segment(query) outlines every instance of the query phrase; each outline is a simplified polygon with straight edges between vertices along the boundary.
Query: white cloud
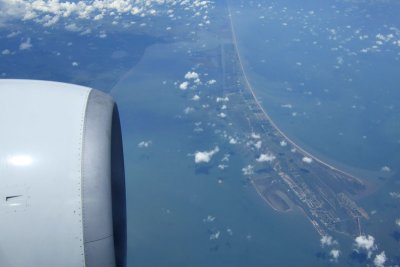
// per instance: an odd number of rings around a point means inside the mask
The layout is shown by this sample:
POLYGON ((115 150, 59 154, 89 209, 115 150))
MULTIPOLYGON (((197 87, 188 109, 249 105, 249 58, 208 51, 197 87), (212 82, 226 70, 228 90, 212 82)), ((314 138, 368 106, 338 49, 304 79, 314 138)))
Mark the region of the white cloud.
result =
POLYGON ((179 89, 183 90, 187 90, 189 85, 189 82, 185 81, 183 82, 179 85, 179 89))
POLYGON ((8 49, 4 49, 1 54, 3 55, 7 55, 11 54, 11 51, 8 49))
POLYGON ((229 100, 229 98, 227 97, 217 97, 216 100, 217 103, 222 102, 228 102, 229 100))
POLYGON ((257 149, 261 149, 262 143, 262 141, 258 140, 260 141, 257 141, 254 145, 257 149))
POLYGON ((338 244, 337 241, 332 238, 332 236, 327 235, 323 235, 325 236, 322 236, 320 240, 321 244, 322 247, 327 246, 337 245, 338 244))
POLYGON ((283 141, 280 141, 280 145, 283 147, 287 146, 287 142, 285 140, 281 140, 283 141))
POLYGON ((374 265, 377 267, 384 267, 384 265, 387 260, 387 258, 384 251, 380 252, 382 253, 376 255, 374 259, 374 265))
POLYGON ((219 152, 219 148, 217 145, 213 150, 207 151, 197 151, 194 156, 195 156, 195 163, 207 163, 211 161, 213 155, 219 152))
POLYGON ((66 25, 65 28, 67 31, 75 32, 77 32, 81 31, 81 27, 79 27, 74 23, 73 23, 66 25))
POLYGON ((228 116, 224 113, 222 112, 217 115, 217 116, 221 118, 225 118, 228 116))
POLYGON ((302 158, 302 160, 303 162, 308 164, 312 163, 313 160, 311 159, 313 158, 307 157, 306 156, 302 158))
POLYGON ((207 83, 208 85, 212 85, 216 83, 216 80, 212 79, 213 80, 209 80, 207 83))
POLYGON ((194 110, 195 109, 191 107, 187 107, 184 109, 184 113, 187 114, 189 114, 193 112, 194 110))
POLYGON ((219 238, 220 234, 220 231, 218 231, 216 232, 212 234, 211 234, 209 239, 211 240, 215 240, 219 238))
POLYGON ((229 140, 229 144, 237 144, 237 140, 235 138, 231 137, 229 140))
POLYGON ((262 137, 260 135, 253 132, 251 134, 251 138, 255 139, 259 139, 262 137))
POLYGON ((221 161, 224 162, 229 162, 230 158, 230 154, 224 154, 224 156, 221 161))
POLYGON ((218 167, 219 169, 223 170, 229 167, 228 165, 224 164, 219 164, 218 167))
POLYGON ((103 39, 107 37, 107 33, 103 31, 101 31, 99 35, 100 36, 98 37, 103 39))
POLYGON ((73 63, 72 61, 72 66, 76 67, 80 64, 78 62, 74 61, 73 63))
POLYGON ((228 228, 226 230, 229 235, 232 236, 233 234, 233 233, 232 229, 228 228))
POLYGON ((383 166, 381 169, 381 171, 386 172, 390 172, 391 170, 391 168, 387 166, 383 166))
POLYGON ((184 77, 186 77, 184 78, 188 80, 192 79, 195 80, 199 79, 199 77, 198 73, 197 73, 193 71, 194 72, 187 72, 184 77))
POLYGON ((400 227, 400 218, 399 218, 395 220, 395 224, 400 227))
POLYGON ((196 101, 200 100, 200 96, 196 94, 196 96, 195 94, 192 98, 193 101, 196 101))
POLYGON ((143 141, 139 142, 137 146, 140 148, 147 148, 151 146, 152 145, 152 141, 150 140, 146 141, 143 141))
POLYGON ((102 20, 104 18, 104 14, 98 14, 94 16, 93 20, 98 21, 98 20, 102 20))
POLYGON ((330 254, 330 257, 331 255, 333 261, 337 261, 340 255, 340 250, 336 249, 332 249, 329 254, 330 254))
POLYGON ((11 38, 16 36, 20 34, 22 32, 18 31, 16 31, 9 33, 7 36, 7 38, 11 38))
POLYGON ((393 198, 400 199, 400 192, 390 192, 389 195, 393 198))
POLYGON ((249 165, 243 168, 242 169, 243 174, 246 175, 252 175, 254 172, 254 167, 251 165, 249 165))
POLYGON ((208 9, 212 6, 210 0, 196 0, 192 1, 184 0, 148 0, 144 1, 138 0, 106 0, 84 1, 37 0, 0 0, 1 9, 0 12, 0 25, 6 25, 6 22, 14 20, 31 20, 45 26, 49 26, 53 25, 61 19, 65 20, 70 19, 74 21, 83 20, 94 20, 92 21, 102 20, 104 16, 108 16, 114 19, 108 21, 115 21, 116 17, 129 16, 143 17, 148 16, 155 16, 160 13, 174 17, 173 15, 166 12, 170 10, 177 9, 201 15, 198 17, 206 21, 204 22, 209 24, 208 17, 208 9))
POLYGON ((260 154, 260 156, 255 160, 258 162, 271 162, 277 158, 272 154, 268 153, 264 154, 260 154))
POLYGON ((362 249, 366 251, 368 255, 368 258, 370 258, 373 250, 377 249, 376 245, 374 243, 375 239, 374 237, 370 235, 366 236, 364 235, 360 235, 355 238, 355 245, 356 249, 362 249))
POLYGON ((31 38, 27 38, 27 40, 26 41, 21 43, 19 47, 20 50, 26 50, 31 48, 32 46, 31 42, 31 38))
POLYGON ((217 218, 211 215, 208 215, 204 220, 203 218, 203 222, 207 223, 212 222, 217 218))

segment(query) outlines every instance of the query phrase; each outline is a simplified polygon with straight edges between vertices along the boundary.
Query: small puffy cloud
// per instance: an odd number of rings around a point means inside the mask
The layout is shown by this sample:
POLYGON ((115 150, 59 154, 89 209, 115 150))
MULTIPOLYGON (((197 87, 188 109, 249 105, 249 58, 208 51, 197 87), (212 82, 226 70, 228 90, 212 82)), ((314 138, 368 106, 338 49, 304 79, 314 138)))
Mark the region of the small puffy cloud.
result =
POLYGON ((287 142, 285 140, 281 140, 283 141, 280 141, 280 145, 283 147, 287 146, 287 142))
POLYGON ((31 48, 32 46, 31 42, 31 38, 26 38, 28 39, 24 42, 23 42, 19 45, 19 49, 22 50, 27 50, 31 48))
POLYGON ((367 236, 363 235, 359 235, 361 236, 357 236, 355 240, 355 246, 360 249, 370 250, 374 248, 374 241, 375 241, 374 237, 370 235, 367 236))
POLYGON ((337 241, 332 238, 332 236, 327 235, 323 235, 325 236, 322 236, 320 240, 321 244, 322 247, 327 246, 337 245, 338 244, 337 241))
POLYGON ((228 165, 224 164, 219 164, 218 167, 220 170, 223 170, 229 167, 228 165))
POLYGON ((212 79, 213 80, 209 80, 207 83, 208 85, 212 85, 216 83, 216 80, 212 79))
POLYGON ((395 224, 400 227, 400 218, 399 218, 395 220, 395 224))
POLYGON ((303 162, 308 164, 312 163, 313 160, 311 159, 313 158, 307 157, 306 156, 302 158, 302 160, 303 162))
POLYGON ((196 101, 200 100, 200 96, 196 94, 196 96, 195 94, 192 98, 193 101, 196 101))
POLYGON ((242 170, 243 174, 248 176, 249 175, 255 174, 254 173, 254 167, 251 165, 247 165, 247 166, 242 168, 242 170))
POLYGON ((15 31, 10 33, 5 37, 10 38, 14 37, 20 34, 22 32, 19 31, 15 31))
POLYGON ((230 154, 224 154, 224 156, 221 161, 224 162, 229 162, 230 158, 230 154))
POLYGON ((102 14, 98 14, 94 16, 93 20, 96 21, 102 20, 104 17, 104 15, 102 14))
POLYGON ((257 149, 261 149, 262 143, 262 141, 258 140, 260 141, 257 141, 254 145, 257 149))
POLYGON ((369 235, 368 236, 364 235, 360 235, 355 238, 355 244, 354 244, 357 250, 360 249, 367 251, 368 257, 371 257, 372 251, 376 249, 377 248, 375 244, 374 245, 375 239, 373 236, 369 235))
POLYGON ((231 137, 229 140, 229 144, 237 144, 237 140, 235 138, 231 137))
POLYGON ((7 55, 11 54, 11 51, 9 49, 5 49, 0 53, 3 55, 7 55))
POLYGON ((214 222, 214 220, 217 218, 211 215, 208 215, 204 220, 203 218, 203 222, 207 223, 214 222))
POLYGON ((387 260, 387 258, 384 251, 380 252, 382 253, 376 255, 374 259, 374 265, 377 267, 384 267, 384 265, 387 260))
POLYGON ((251 138, 255 139, 259 139, 262 137, 258 134, 253 132, 251 134, 251 138))
POLYGON ((332 249, 329 254, 332 258, 333 261, 337 261, 340 255, 340 250, 336 249, 332 249))
POLYGON ((387 166, 383 166, 381 169, 382 172, 390 172, 391 170, 391 168, 387 166))
POLYGON ((229 100, 229 98, 227 97, 217 97, 216 100, 217 103, 222 102, 228 102, 229 100))
POLYGON ((260 154, 260 156, 255 160, 258 162, 271 162, 277 158, 273 155, 274 154, 268 153, 264 154, 260 154))
POLYGON ((185 81, 183 82, 179 85, 179 89, 182 90, 187 90, 189 85, 189 82, 185 81))
POLYGON ((187 107, 184 109, 184 113, 187 114, 189 114, 193 112, 194 110, 195 109, 191 107, 187 107))
POLYGON ((231 237, 233 234, 233 233, 232 229, 228 228, 227 227, 226 231, 231 237))
POLYGON ((392 198, 399 199, 400 199, 400 192, 390 192, 389 194, 392 198))
POLYGON ((199 77, 198 73, 197 73, 193 71, 194 72, 187 72, 184 77, 184 78, 188 80, 192 79, 195 80, 199 79, 199 77))
POLYGON ((74 61, 73 63, 72 61, 72 66, 76 67, 80 64, 78 62, 74 61))
POLYGON ((222 112, 217 115, 217 116, 221 118, 225 118, 228 116, 224 113, 222 112))
POLYGON ((79 27, 74 23, 73 23, 66 25, 65 28, 67 31, 75 32, 77 32, 81 31, 81 27, 79 27))
POLYGON ((217 145, 213 150, 207 151, 199 151, 195 152, 194 157, 195 155, 195 163, 207 163, 211 161, 213 155, 219 152, 219 148, 217 145))
POLYGON ((139 142, 137 146, 140 148, 147 148, 151 146, 152 142, 153 141, 149 140, 147 141, 143 141, 139 142))
POLYGON ((216 232, 211 234, 209 238, 210 240, 214 240, 218 239, 220 235, 220 231, 218 231, 216 232))
POLYGON ((107 33, 103 31, 101 33, 100 31, 99 38, 101 38, 103 39, 107 37, 107 33))

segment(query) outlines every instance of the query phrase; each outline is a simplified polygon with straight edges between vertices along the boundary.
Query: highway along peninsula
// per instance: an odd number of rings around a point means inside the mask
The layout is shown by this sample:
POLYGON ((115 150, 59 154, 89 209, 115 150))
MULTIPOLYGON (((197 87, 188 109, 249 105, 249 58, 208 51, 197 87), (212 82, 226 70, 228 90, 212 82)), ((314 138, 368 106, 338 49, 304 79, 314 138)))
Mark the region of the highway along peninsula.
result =
MULTIPOLYGON (((261 142, 263 154, 255 155, 255 165, 250 167, 245 173, 258 194, 275 210, 284 212, 296 207, 300 208, 318 233, 322 236, 326 235, 330 232, 337 232, 352 236, 361 234, 361 221, 369 219, 368 214, 356 203, 355 199, 366 190, 366 185, 363 180, 335 167, 311 154, 306 151, 285 135, 277 126, 265 110, 259 101, 246 74, 237 45, 237 41, 230 8, 226 11, 229 18, 226 32, 229 38, 221 44, 221 62, 224 94, 229 95, 231 103, 235 105, 236 114, 235 119, 237 124, 246 125, 250 135, 261 142)), ((243 153, 254 153, 254 151, 246 152, 243 148, 243 153)))

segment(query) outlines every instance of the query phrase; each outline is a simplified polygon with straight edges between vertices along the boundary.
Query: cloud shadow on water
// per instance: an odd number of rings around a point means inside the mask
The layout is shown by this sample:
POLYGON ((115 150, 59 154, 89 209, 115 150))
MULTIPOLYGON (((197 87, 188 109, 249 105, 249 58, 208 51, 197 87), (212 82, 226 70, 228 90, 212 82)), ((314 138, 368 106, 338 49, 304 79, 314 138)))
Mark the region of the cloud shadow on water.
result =
POLYGON ((400 232, 398 231, 393 231, 391 235, 398 243, 400 240, 400 232))
POLYGON ((352 261, 356 261, 360 263, 361 264, 365 263, 367 260, 368 259, 367 254, 358 252, 357 251, 353 251, 349 256, 352 261))

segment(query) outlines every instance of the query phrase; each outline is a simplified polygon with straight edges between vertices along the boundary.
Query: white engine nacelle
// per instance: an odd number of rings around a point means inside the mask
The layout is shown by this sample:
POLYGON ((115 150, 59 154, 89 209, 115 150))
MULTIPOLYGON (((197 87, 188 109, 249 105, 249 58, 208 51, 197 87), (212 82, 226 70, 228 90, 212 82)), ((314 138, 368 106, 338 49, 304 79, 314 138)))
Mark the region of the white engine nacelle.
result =
POLYGON ((116 105, 110 96, 90 88, 62 83, 27 80, 0 80, 0 250, 0 267, 61 266, 113 267, 126 265, 126 209, 124 167, 120 125, 118 111, 116 105))

